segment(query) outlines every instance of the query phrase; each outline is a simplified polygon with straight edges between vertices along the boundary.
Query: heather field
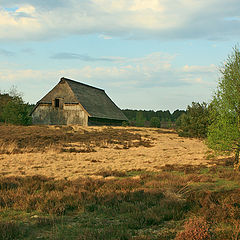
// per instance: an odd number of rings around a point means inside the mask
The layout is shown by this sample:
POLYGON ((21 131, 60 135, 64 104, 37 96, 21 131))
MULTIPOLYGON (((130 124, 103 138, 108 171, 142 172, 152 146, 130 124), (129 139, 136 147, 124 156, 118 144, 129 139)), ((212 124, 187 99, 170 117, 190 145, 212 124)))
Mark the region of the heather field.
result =
POLYGON ((31 126, 27 127, 17 126, 0 126, 0 157, 1 163, 0 170, 0 174, 4 176, 26 176, 43 175, 47 177, 52 177, 56 179, 75 179, 79 177, 101 177, 103 171, 135 171, 135 170, 156 172, 161 171, 161 167, 167 164, 174 164, 200 165, 198 164, 212 165, 213 163, 208 159, 209 151, 202 141, 195 139, 184 138, 180 137, 172 130, 144 128, 104 127, 93 127, 85 128, 74 126, 31 126))
POLYGON ((118 240, 148 240, 173 239, 178 240, 191 239, 195 240, 206 239, 240 239, 240 174, 233 169, 231 156, 217 156, 207 148, 202 140, 179 137, 173 130, 155 129, 151 128, 97 127, 82 128, 75 126, 68 127, 54 126, 37 126, 23 127, 1 125, 0 131, 0 239, 72 239, 83 240, 87 239, 118 240))

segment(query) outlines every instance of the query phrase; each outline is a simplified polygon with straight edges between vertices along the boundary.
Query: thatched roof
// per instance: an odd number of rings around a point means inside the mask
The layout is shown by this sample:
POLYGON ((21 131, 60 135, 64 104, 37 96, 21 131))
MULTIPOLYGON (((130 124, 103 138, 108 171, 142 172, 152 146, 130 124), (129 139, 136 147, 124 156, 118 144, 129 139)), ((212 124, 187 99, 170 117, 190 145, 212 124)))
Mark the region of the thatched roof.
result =
MULTIPOLYGON (((67 84, 73 92, 75 101, 72 97, 72 102, 79 102, 88 113, 90 117, 110 119, 119 120, 127 120, 126 116, 122 113, 122 112, 108 96, 105 92, 104 90, 91 86, 66 78, 61 78, 60 82, 57 84, 67 83, 67 84)), ((39 101, 39 103, 44 102, 48 99, 47 94, 44 98, 39 101)), ((67 101, 69 104, 69 99, 67 101)))

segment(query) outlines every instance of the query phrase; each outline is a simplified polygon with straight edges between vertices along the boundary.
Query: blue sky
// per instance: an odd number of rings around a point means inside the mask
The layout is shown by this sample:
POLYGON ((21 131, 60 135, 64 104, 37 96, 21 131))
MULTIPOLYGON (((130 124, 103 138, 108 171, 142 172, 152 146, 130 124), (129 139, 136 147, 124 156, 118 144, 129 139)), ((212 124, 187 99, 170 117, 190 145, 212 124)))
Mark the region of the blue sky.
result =
POLYGON ((218 69, 232 51, 232 47, 239 43, 240 31, 240 5, 238 0, 120 0, 4 0, 0 0, 0 91, 7 91, 14 85, 23 95, 24 100, 31 103, 35 103, 57 84, 62 76, 104 89, 120 108, 163 110, 185 109, 192 101, 209 102, 216 87, 219 76, 218 69))

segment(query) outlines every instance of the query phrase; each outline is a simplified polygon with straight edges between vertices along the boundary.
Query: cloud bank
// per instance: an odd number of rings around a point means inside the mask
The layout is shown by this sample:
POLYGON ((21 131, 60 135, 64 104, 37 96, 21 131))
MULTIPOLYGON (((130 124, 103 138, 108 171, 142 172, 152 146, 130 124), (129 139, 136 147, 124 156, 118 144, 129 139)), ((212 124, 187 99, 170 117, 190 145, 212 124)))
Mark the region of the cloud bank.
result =
MULTIPOLYGON (((216 75, 217 69, 215 65, 207 65, 203 66, 191 65, 184 65, 180 67, 175 67, 173 63, 176 57, 165 53, 155 52, 151 54, 137 58, 128 58, 120 59, 118 63, 113 66, 109 66, 101 65, 96 67, 89 64, 81 68, 69 68, 49 70, 49 69, 40 70, 28 69, 14 70, 7 67, 2 68, 0 74, 0 82, 2 87, 5 86, 5 89, 9 89, 11 85, 16 85, 24 94, 24 96, 28 96, 27 101, 35 103, 58 82, 61 77, 66 77, 101 88, 106 89, 108 93, 113 93, 121 107, 134 107, 138 106, 143 108, 149 106, 153 106, 160 107, 158 103, 165 103, 165 107, 174 110, 174 106, 178 103, 180 107, 185 108, 192 100, 200 101, 205 99, 211 95, 211 91, 215 88, 216 80, 216 75), (168 105, 172 101, 172 106, 168 105), (129 100, 131 97, 131 105, 129 100)), ((117 59, 119 57, 111 57, 117 59)))
POLYGON ((216 79, 217 67, 213 64, 206 66, 201 66, 187 65, 180 67, 175 67, 171 64, 175 61, 176 56, 160 52, 155 52, 142 57, 136 58, 106 57, 91 57, 79 54, 72 55, 72 53, 60 53, 53 56, 54 57, 62 57, 65 59, 72 58, 76 58, 87 62, 100 61, 108 59, 117 63, 112 66, 98 65, 100 66, 95 67, 90 64, 78 69, 43 70, 25 69, 17 70, 8 68, 7 65, 1 69, 0 76, 0 81, 3 82, 11 81, 16 82, 31 80, 34 82, 34 78, 39 81, 44 79, 48 80, 51 79, 55 80, 63 76, 77 79, 80 81, 100 83, 103 81, 106 86, 122 86, 128 88, 142 88, 159 86, 160 87, 175 87, 187 85, 198 84, 211 85, 216 79), (198 80, 202 78, 202 82, 198 80))
POLYGON ((125 58, 119 57, 92 57, 87 55, 75 53, 63 52, 59 52, 61 53, 57 53, 51 56, 50 58, 55 59, 64 59, 79 60, 87 62, 116 62, 121 61, 125 58))
POLYGON ((130 39, 152 38, 163 39, 173 39, 200 38, 216 40, 240 35, 240 20, 239 16, 240 8, 239 0, 210 0, 206 1, 190 0, 120 0, 63 0, 44 0, 40 1, 36 0, 0 0, 0 40, 43 40, 67 36, 73 34, 97 34, 111 38, 115 36, 130 39))

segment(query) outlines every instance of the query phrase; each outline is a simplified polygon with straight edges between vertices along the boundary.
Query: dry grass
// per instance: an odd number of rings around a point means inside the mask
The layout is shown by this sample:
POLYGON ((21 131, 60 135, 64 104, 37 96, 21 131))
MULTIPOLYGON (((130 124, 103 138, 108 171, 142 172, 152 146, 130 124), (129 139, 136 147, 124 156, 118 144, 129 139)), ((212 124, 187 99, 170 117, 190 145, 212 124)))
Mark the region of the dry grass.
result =
POLYGON ((0 239, 91 239, 114 240, 119 239, 134 240, 138 239, 146 240, 173 239, 177 240, 188 239, 196 240, 207 239, 239 239, 240 214, 239 209, 240 204, 239 185, 240 174, 236 173, 231 176, 233 168, 223 167, 219 164, 216 169, 204 167, 187 166, 188 173, 184 174, 184 168, 170 170, 169 166, 162 172, 157 173, 125 172, 108 172, 107 176, 122 175, 122 177, 107 179, 79 178, 71 181, 67 180, 56 180, 42 176, 24 177, 0 177, 0 233, 0 239))
POLYGON ((95 151, 93 147, 107 148, 113 145, 118 145, 120 149, 124 148, 124 149, 141 146, 150 147, 150 139, 144 139, 140 134, 131 132, 123 128, 116 128, 114 129, 109 127, 101 128, 83 128, 76 126, 28 126, 30 127, 1 125, 0 128, 1 132, 0 141, 0 153, 4 154, 38 152, 47 152, 52 149, 59 150, 65 152, 88 152, 95 151))
POLYGON ((145 171, 161 171, 162 166, 179 164, 186 165, 196 165, 203 164, 208 165, 211 160, 207 159, 207 155, 208 149, 201 140, 185 138, 180 137, 173 131, 160 129, 120 127, 92 127, 84 128, 77 126, 33 126, 27 127, 2 125, 0 128, 0 176, 25 176, 42 175, 59 179, 74 179, 85 176, 106 177, 108 171, 117 171, 122 172, 131 171, 135 169, 145 171))
POLYGON ((53 239, 66 240, 70 239, 127 240, 192 239, 196 240, 207 239, 240 239, 240 192, 239 187, 240 173, 233 170, 232 163, 233 158, 227 157, 217 159, 200 140, 179 137, 174 131, 170 130, 143 128, 103 127, 92 127, 84 128, 76 126, 41 126, 22 127, 0 125, 0 239, 53 239))

